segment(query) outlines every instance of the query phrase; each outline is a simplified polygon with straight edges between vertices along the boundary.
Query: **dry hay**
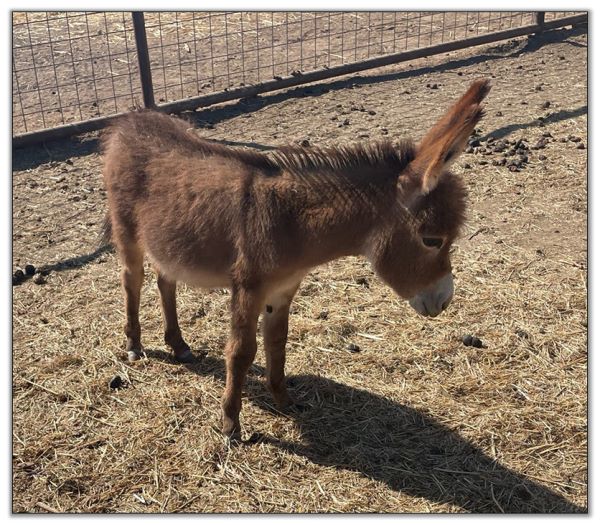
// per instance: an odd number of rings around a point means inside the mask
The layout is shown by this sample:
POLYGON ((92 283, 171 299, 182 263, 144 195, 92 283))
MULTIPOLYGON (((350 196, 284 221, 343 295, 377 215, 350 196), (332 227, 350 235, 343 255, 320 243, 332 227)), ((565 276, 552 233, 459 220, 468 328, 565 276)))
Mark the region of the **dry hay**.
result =
MULTIPOLYGON (((188 366, 177 365, 165 351, 154 275, 148 272, 142 295, 141 320, 147 359, 131 365, 124 360, 122 326, 124 322, 115 255, 97 252, 86 263, 56 264, 45 286, 28 281, 13 290, 13 510, 19 512, 444 512, 582 511, 587 505, 586 151, 558 139, 572 135, 587 139, 585 107, 586 37, 575 35, 520 55, 395 78, 393 67, 371 75, 392 75, 378 82, 353 81, 316 97, 265 97, 271 104, 246 102, 205 111, 199 118, 215 120, 211 138, 270 144, 306 138, 331 143, 353 139, 365 129, 374 136, 384 127, 393 139, 404 135, 397 122, 418 134, 473 77, 496 75, 483 131, 505 130, 509 139, 523 137, 533 144, 543 131, 550 131, 555 139, 519 173, 480 163, 481 155, 464 155, 457 168, 470 186, 470 221, 454 253, 457 293, 451 308, 434 321, 421 318, 380 283, 363 260, 349 257, 315 270, 305 280, 292 307, 287 367, 293 394, 309 408, 303 413, 278 414, 263 384, 264 357, 260 351, 248 380, 241 417, 247 444, 230 448, 218 431, 223 375, 222 350, 228 330, 227 293, 219 290, 206 293, 180 286, 178 302, 183 333, 196 353, 207 352, 206 358, 188 366), (532 126, 545 99, 552 99, 554 117, 543 129, 532 126), (462 345, 463 334, 475 334, 485 342, 482 350, 462 345), (329 118, 347 110, 352 125, 341 127, 329 118), (405 112, 389 103, 392 93, 415 110, 405 112), (361 103, 377 110, 375 117, 348 109, 361 103), (119 374, 124 387, 111 391, 107 382, 119 374), (437 92, 424 88, 427 81, 440 84, 437 92), (359 344, 361 352, 346 351, 348 343, 359 344)), ((47 151, 55 160, 33 167, 17 156, 14 177, 14 265, 51 263, 92 252, 105 201, 98 178, 101 161, 96 153, 74 157, 66 165, 59 147, 47 151)))

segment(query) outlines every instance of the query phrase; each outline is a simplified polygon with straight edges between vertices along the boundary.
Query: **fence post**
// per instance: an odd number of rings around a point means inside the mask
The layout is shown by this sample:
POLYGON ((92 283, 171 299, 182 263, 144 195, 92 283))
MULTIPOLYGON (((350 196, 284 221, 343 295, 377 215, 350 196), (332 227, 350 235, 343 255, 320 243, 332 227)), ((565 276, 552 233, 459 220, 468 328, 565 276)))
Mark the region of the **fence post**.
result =
POLYGON ((144 17, 144 13, 140 11, 132 12, 134 31, 137 51, 141 85, 144 104, 145 108, 153 108, 156 106, 154 98, 154 94, 152 80, 152 74, 150 64, 144 17))
POLYGON ((536 35, 540 35, 543 33, 545 24, 545 12, 536 12, 536 24, 538 28, 536 32, 536 35))

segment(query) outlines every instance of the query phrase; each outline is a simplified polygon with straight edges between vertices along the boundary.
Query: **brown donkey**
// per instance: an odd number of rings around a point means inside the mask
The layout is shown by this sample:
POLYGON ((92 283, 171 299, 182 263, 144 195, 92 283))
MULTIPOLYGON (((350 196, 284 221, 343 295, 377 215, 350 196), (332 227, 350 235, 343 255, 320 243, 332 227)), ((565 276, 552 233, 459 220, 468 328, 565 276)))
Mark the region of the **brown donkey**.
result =
POLYGON ((224 434, 239 438, 241 397, 245 377, 257 351, 256 334, 258 317, 264 311, 263 331, 267 365, 267 385, 279 407, 291 404, 285 384, 284 365, 290 303, 304 276, 316 266, 346 255, 365 255, 377 274, 422 315, 435 316, 447 307, 454 293, 449 250, 464 220, 466 192, 460 179, 446 170, 460 154, 483 111, 481 103, 489 90, 488 80, 477 81, 417 145, 407 140, 395 146, 387 142, 331 148, 284 148, 265 154, 228 148, 198 138, 187 122, 152 111, 138 111, 117 120, 104 135, 105 177, 109 207, 107 228, 123 264, 122 283, 125 294, 127 350, 130 360, 138 359, 141 353, 139 306, 145 253, 157 271, 166 341, 179 361, 188 361, 193 357, 181 334, 176 313, 176 281, 203 287, 227 287, 231 289, 231 329, 226 348, 226 385, 222 400, 224 434))

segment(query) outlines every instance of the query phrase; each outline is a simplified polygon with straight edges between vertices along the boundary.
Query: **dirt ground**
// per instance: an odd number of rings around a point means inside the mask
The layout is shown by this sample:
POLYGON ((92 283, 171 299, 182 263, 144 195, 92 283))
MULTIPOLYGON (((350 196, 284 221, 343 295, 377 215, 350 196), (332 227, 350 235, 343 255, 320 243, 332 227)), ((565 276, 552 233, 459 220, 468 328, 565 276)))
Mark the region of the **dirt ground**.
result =
POLYGON ((521 39, 426 59, 201 110, 193 114, 202 137, 265 150, 288 143, 339 144, 360 140, 418 138, 475 78, 490 77, 493 85, 478 137, 490 147, 477 146, 458 160, 454 171, 465 179, 469 190, 468 224, 453 254, 456 294, 451 307, 437 319, 423 319, 382 284, 362 258, 345 258, 316 269, 304 280, 291 312, 287 370, 293 395, 310 408, 302 413, 277 414, 263 384, 264 358, 260 351, 245 389, 242 422, 246 444, 230 447, 218 432, 224 373, 222 351, 228 332, 227 290, 202 291, 179 285, 178 304, 182 329, 195 354, 208 353, 192 365, 175 364, 164 347, 155 278, 148 266, 141 305, 142 338, 148 357, 131 365, 124 354, 124 316, 116 256, 96 247, 106 201, 95 134, 13 152, 13 269, 32 264, 49 272, 43 285, 29 279, 13 288, 13 512, 584 512, 587 506, 587 34, 582 30, 563 30, 541 39, 521 39), (492 151, 499 140, 523 141, 526 159, 492 151), (484 340, 482 349, 464 346, 461 337, 471 333, 484 340), (109 380, 121 376, 121 388, 110 389, 109 380), (348 352, 350 342, 360 346, 360 352, 348 352))

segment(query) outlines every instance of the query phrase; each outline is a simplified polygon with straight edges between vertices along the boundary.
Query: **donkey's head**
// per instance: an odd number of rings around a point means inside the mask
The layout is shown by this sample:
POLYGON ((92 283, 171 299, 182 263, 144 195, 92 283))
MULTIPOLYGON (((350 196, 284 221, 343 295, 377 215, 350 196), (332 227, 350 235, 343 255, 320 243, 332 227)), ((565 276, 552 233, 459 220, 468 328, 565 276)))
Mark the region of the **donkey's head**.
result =
POLYGON ((401 296, 407 299, 415 310, 423 315, 436 316, 447 307, 452 298, 454 289, 450 256, 450 249, 464 221, 466 193, 462 180, 448 171, 449 167, 461 154, 473 129, 483 114, 481 103, 491 87, 486 79, 473 83, 469 89, 426 135, 416 148, 414 158, 399 175, 397 187, 397 200, 396 213, 390 214, 383 227, 370 239, 368 254, 376 272, 401 296))

